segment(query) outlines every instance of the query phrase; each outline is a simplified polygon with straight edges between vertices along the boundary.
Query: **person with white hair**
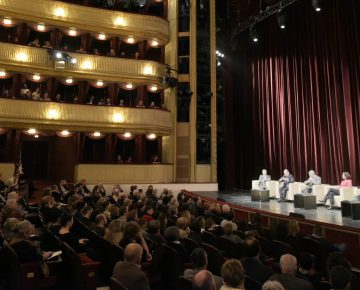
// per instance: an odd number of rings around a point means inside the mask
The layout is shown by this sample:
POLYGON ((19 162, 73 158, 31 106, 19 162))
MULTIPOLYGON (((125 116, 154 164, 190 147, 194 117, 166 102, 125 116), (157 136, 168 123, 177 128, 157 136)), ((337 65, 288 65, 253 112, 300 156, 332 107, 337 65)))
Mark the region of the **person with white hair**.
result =
POLYGON ((262 173, 259 177, 259 183, 258 181, 259 189, 262 190, 266 190, 267 188, 266 182, 270 181, 271 179, 270 175, 267 174, 267 170, 266 169, 262 169, 262 173))
POLYGON ((282 172, 284 173, 283 177, 280 178, 279 181, 281 184, 280 188, 279 189, 280 197, 279 202, 285 201, 286 199, 287 193, 289 189, 289 184, 294 182, 294 178, 290 173, 288 169, 286 169, 282 172))
POLYGON ((313 285, 307 280, 296 277, 297 268, 298 268, 297 260, 295 256, 288 254, 286 254, 281 256, 280 260, 280 264, 281 274, 275 274, 269 278, 272 280, 280 282, 285 289, 290 290, 314 290, 313 285))
POLYGON ((321 177, 316 175, 314 170, 310 170, 308 173, 309 177, 304 183, 306 186, 306 188, 302 190, 302 194, 312 194, 312 187, 315 185, 319 185, 322 183, 321 178, 321 177))
POLYGON ((269 281, 271 280, 267 281, 263 284, 262 289, 263 290, 285 290, 284 288, 279 282, 275 281, 269 281))

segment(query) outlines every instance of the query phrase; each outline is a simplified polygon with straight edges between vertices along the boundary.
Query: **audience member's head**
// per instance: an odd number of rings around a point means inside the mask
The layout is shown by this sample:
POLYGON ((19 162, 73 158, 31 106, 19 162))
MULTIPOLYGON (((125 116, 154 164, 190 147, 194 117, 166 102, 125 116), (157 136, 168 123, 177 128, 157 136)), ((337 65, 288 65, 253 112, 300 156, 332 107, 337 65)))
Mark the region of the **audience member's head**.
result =
POLYGON ((29 221, 25 220, 17 223, 16 223, 14 231, 15 237, 15 238, 24 239, 29 239, 30 237, 34 232, 34 228, 32 224, 29 221))
POLYGON ((153 220, 149 222, 147 228, 147 232, 150 234, 156 234, 160 233, 160 228, 161 226, 160 221, 156 220, 153 220))
POLYGON ((139 244, 135 243, 131 243, 127 245, 124 251, 124 261, 129 263, 140 264, 141 262, 143 251, 143 249, 139 244))
POLYGON ((244 287, 244 270, 242 265, 239 261, 234 259, 230 259, 223 264, 221 271, 221 276, 223 281, 226 286, 231 287, 237 289, 243 289, 244 287))
POLYGON ((232 222, 227 222, 225 223, 224 223, 223 227, 223 231, 226 237, 227 236, 232 235, 234 230, 233 227, 233 226, 232 222))
POLYGON ((350 262, 346 259, 343 253, 337 252, 333 252, 328 255, 326 263, 326 269, 329 276, 329 274, 331 269, 335 266, 342 266, 350 270, 351 270, 351 266, 350 262))
POLYGON ((329 279, 333 290, 346 290, 350 289, 352 277, 352 274, 350 270, 343 266, 334 266, 330 271, 329 275, 329 279))
POLYGON ((107 229, 106 230, 104 238, 108 241, 114 244, 118 244, 122 238, 123 236, 123 223, 119 220, 115 220, 111 221, 107 229))
POLYGON ((60 226, 63 227, 71 228, 71 227, 73 224, 73 215, 67 211, 65 211, 65 213, 64 211, 60 217, 60 226))
POLYGON ((125 224, 125 225, 123 233, 123 238, 126 240, 133 241, 137 239, 140 232, 140 227, 137 222, 131 221, 130 221, 125 224))
POLYGON ((7 199, 8 200, 15 199, 16 201, 17 202, 18 202, 20 197, 18 193, 14 191, 9 193, 8 192, 7 199))
POLYGON ((201 270, 194 276, 193 281, 193 290, 215 290, 216 288, 214 278, 211 272, 210 272, 206 270, 201 270))
POLYGON ((6 241, 8 241, 12 240, 15 236, 15 230, 17 225, 20 221, 16 218, 8 218, 5 223, 2 230, 3 236, 6 241))
POLYGON ((221 209, 222 213, 229 213, 230 212, 230 208, 229 205, 225 204, 224 204, 221 209))
POLYGON ((191 259, 194 269, 206 269, 208 263, 206 251, 202 248, 197 248, 193 250, 191 254, 191 259))
POLYGON ((98 214, 95 218, 95 223, 96 225, 101 227, 105 227, 107 223, 107 218, 105 214, 98 214))
POLYGON ((252 237, 247 237, 244 242, 245 254, 247 257, 259 257, 261 250, 260 244, 258 240, 256 238, 252 237))
POLYGON ((304 270, 308 271, 312 269, 314 265, 314 260, 312 256, 309 252, 303 252, 299 255, 298 259, 298 263, 300 268, 304 270))
POLYGON ((164 235, 165 239, 169 242, 173 242, 178 241, 179 237, 179 231, 178 227, 174 226, 170 226, 165 230, 164 235))
POLYGON ((269 281, 271 280, 267 281, 263 284, 262 289, 263 290, 285 290, 281 283, 277 281, 269 281))
POLYGON ((286 255, 282 255, 280 259, 280 267, 282 274, 295 275, 295 274, 297 270, 297 260, 295 256, 288 254, 284 254, 286 255))
POLYGON ((299 235, 300 231, 300 229, 298 221, 294 220, 290 220, 287 227, 288 235, 291 236, 297 237, 299 235))
POLYGON ((184 217, 179 217, 176 222, 176 224, 179 229, 186 230, 188 226, 188 220, 184 217))

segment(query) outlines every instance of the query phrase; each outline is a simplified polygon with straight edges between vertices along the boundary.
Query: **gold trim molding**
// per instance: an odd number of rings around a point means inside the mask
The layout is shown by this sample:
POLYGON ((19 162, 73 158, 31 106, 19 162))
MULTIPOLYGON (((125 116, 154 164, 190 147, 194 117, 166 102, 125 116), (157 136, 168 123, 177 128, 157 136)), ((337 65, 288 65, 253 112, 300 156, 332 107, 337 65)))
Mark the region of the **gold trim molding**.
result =
POLYGON ((31 22, 37 22, 58 27, 68 28, 73 27, 79 30, 96 33, 102 32, 111 35, 128 37, 132 36, 138 39, 156 39, 162 45, 168 44, 169 38, 169 26, 167 21, 161 18, 154 16, 129 13, 95 8, 66 3, 58 1, 46 0, 0 0, 0 14, 4 16, 31 22))
POLYGON ((155 109, 134 108, 106 106, 86 105, 69 104, 50 102, 19 100, 5 99, 0 99, 0 127, 28 129, 33 127, 39 130, 62 130, 81 131, 88 132, 93 131, 110 132, 122 132, 129 131, 135 134, 141 134, 154 133, 158 135, 170 135, 172 131, 172 120, 170 111, 155 109))
POLYGON ((165 65, 157 62, 132 59, 116 58, 75 53, 67 53, 72 57, 77 59, 77 64, 66 64, 62 67, 56 65, 52 58, 46 49, 18 45, 5 43, 0 43, 0 69, 4 69, 12 71, 32 73, 40 73, 51 76, 80 78, 81 79, 101 80, 111 82, 132 82, 140 84, 158 84, 161 88, 162 84, 162 79, 166 73, 166 69, 165 65))

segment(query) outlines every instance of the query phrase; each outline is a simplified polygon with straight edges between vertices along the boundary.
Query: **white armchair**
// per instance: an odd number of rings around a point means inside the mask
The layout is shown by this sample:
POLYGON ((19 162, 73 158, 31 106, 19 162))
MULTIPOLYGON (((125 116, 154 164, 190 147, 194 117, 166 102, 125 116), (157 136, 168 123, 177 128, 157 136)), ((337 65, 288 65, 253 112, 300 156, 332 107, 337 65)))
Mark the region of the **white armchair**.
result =
MULTIPOLYGON (((266 182, 266 186, 269 191, 270 198, 279 198, 279 182, 274 180, 271 180, 266 182)), ((257 180, 252 180, 252 189, 259 189, 259 181, 257 180)))
POLYGON ((304 183, 300 182, 289 183, 289 189, 287 193, 287 198, 285 199, 293 201, 294 199, 294 195, 302 192, 302 190, 306 188, 306 185, 304 183))
POLYGON ((322 184, 320 185, 315 185, 312 187, 312 191, 313 195, 316 195, 316 203, 318 204, 322 203, 319 201, 322 201, 324 198, 330 187, 330 185, 326 184, 322 184))
POLYGON ((343 187, 345 188, 340 188, 340 195, 338 196, 334 196, 334 206, 337 207, 341 207, 341 201, 347 200, 350 201, 355 199, 355 198, 359 193, 359 189, 356 187, 343 187))

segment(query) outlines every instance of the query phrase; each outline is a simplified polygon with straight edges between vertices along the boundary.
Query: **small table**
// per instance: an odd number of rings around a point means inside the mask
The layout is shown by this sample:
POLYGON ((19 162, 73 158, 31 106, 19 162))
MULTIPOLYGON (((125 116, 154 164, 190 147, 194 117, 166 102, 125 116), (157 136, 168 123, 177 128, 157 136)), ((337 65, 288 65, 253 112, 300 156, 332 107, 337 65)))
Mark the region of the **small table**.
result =
POLYGON ((295 194, 294 197, 294 207, 297 208, 303 208, 307 210, 310 209, 316 209, 316 197, 315 195, 311 195, 295 194))
POLYGON ((360 220, 360 201, 355 201, 343 200, 345 201, 341 201, 341 208, 342 216, 345 217, 350 217, 355 220, 360 220))
POLYGON ((269 190, 265 190, 253 189, 251 191, 251 201, 258 201, 265 202, 269 202, 270 198, 270 194, 269 190))

